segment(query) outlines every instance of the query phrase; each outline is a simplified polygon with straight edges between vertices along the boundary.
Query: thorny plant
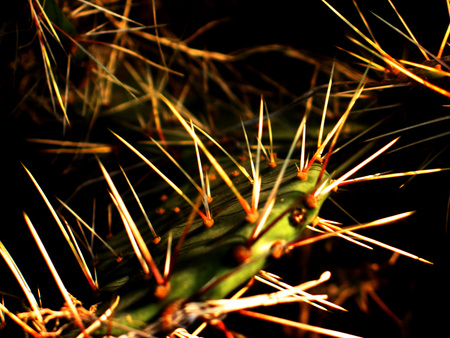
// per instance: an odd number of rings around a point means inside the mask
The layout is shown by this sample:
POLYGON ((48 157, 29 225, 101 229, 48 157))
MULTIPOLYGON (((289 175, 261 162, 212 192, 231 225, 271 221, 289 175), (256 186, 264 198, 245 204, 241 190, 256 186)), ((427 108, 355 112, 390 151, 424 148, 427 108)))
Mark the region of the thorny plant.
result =
MULTIPOLYGON (((14 115, 29 111, 31 119, 41 124, 52 115, 63 130, 65 140, 30 137, 28 143, 49 147, 42 152, 71 157, 65 172, 75 172, 84 166, 100 168, 101 175, 86 181, 70 195, 53 203, 33 175, 33 165, 24 164, 25 171, 40 194, 75 258, 93 297, 87 297, 93 305, 86 310, 76 290, 69 290, 53 260, 27 213, 22 215, 65 302, 58 311, 44 307, 45 300, 38 299, 5 245, 0 242, 0 253, 25 295, 28 311, 9 311, 7 296, 0 305, 0 320, 8 326, 13 322, 32 337, 119 335, 123 337, 149 337, 166 334, 175 337, 197 337, 207 325, 215 327, 231 338, 235 334, 227 328, 225 316, 231 312, 318 334, 340 337, 355 337, 350 334, 249 310, 255 307, 297 302, 323 310, 344 310, 341 304, 344 293, 331 302, 325 294, 309 294, 306 290, 324 285, 332 274, 324 271, 318 279, 293 287, 265 269, 269 262, 295 250, 332 237, 339 237, 364 247, 380 246, 394 252, 392 263, 400 254, 427 263, 432 263, 412 253, 360 234, 358 230, 390 223, 408 218, 412 210, 349 226, 317 216, 322 203, 345 187, 368 181, 438 173, 447 169, 427 167, 447 149, 440 148, 417 170, 373 173, 354 178, 355 174, 389 151, 397 151, 433 140, 445 140, 449 131, 420 138, 393 149, 406 132, 448 122, 448 116, 439 116, 369 137, 376 128, 391 121, 391 113, 373 118, 361 115, 398 105, 376 106, 378 93, 418 84, 446 99, 450 94, 436 77, 445 79, 449 73, 444 52, 450 30, 449 26, 436 55, 425 49, 416 39, 392 3, 388 0, 406 30, 406 34, 379 16, 374 16, 416 46, 427 61, 419 63, 397 59, 388 53, 375 37, 363 12, 356 7, 368 34, 364 33, 329 4, 323 1, 356 35, 349 39, 364 51, 360 54, 348 52, 363 64, 362 72, 336 60, 318 59, 309 54, 281 45, 260 46, 229 54, 192 48, 188 45, 216 23, 208 25, 186 40, 175 39, 157 20, 157 11, 153 3, 152 26, 143 25, 132 17, 133 3, 70 1, 63 10, 53 1, 28 0, 25 10, 32 24, 33 40, 14 61, 17 71, 43 67, 44 76, 38 72, 23 73, 19 88, 24 98, 14 109, 14 115), (270 111, 270 92, 240 81, 244 81, 239 64, 248 58, 270 52, 314 66, 310 90, 297 97, 261 73, 259 77, 292 102, 286 106, 270 111), (103 228, 94 216, 90 225, 71 205, 81 191, 94 185, 106 181, 111 202, 107 206, 107 227, 103 228), (151 168, 150 181, 162 183, 144 185, 145 177, 136 182, 129 176, 144 165, 151 168), (265 284, 279 291, 249 296, 244 295, 256 283, 265 284), (105 163, 119 153, 127 167, 111 173, 105 163), (194 113, 189 107, 194 100, 206 101, 204 113, 194 113), (363 139, 369 142, 352 155, 354 144, 363 139), (155 197, 173 190, 172 195, 155 204, 155 197), (383 83, 371 77, 373 72, 386 75, 383 83), (133 214, 134 204, 144 216, 141 221, 133 214), (251 108, 256 98, 260 104, 257 115, 251 108), (119 175, 124 177, 126 184, 116 186, 119 175), (373 150, 379 139, 388 139, 383 145, 373 150), (145 196, 145 186, 157 190, 145 196), (119 231, 115 218, 120 219, 123 231, 119 231), (233 81, 225 80, 224 72, 234 77, 233 81), (129 158, 128 153, 136 154, 139 162, 129 158), (99 130, 108 141, 98 139, 99 130), (320 85, 321 77, 328 77, 328 81, 320 85), (100 122, 108 121, 108 132, 100 122), (155 54, 161 62, 151 61, 155 54)), ((368 283, 359 290, 369 293, 386 312, 398 320, 368 283)))

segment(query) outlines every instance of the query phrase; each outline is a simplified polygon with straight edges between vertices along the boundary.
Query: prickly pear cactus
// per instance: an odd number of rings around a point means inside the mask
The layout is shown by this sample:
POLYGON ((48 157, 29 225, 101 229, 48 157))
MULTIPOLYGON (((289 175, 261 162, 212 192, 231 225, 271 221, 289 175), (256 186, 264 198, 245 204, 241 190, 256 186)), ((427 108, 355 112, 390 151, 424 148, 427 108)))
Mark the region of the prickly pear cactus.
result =
MULTIPOLYGON (((161 235, 161 240, 153 250, 156 265, 162 268, 165 261, 169 235, 174 243, 180 240, 187 226, 189 231, 180 250, 169 279, 163 284, 167 286, 167 294, 159 299, 155 293, 156 282, 145 280, 144 276, 133 280, 133 276, 114 276, 124 281, 124 285, 115 290, 121 295, 121 305, 118 309, 118 318, 122 312, 135 321, 149 323, 166 307, 175 302, 194 300, 220 299, 226 297, 248 281, 268 264, 272 260, 281 256, 287 249, 289 244, 299 239, 306 225, 311 224, 318 216, 319 210, 326 196, 315 198, 312 193, 329 178, 326 174, 321 176, 321 165, 315 163, 301 180, 298 176, 298 170, 295 161, 291 160, 284 164, 279 159, 275 166, 262 168, 261 175, 260 204, 264 205, 270 196, 275 182, 280 179, 281 184, 270 212, 266 218, 260 235, 253 237, 257 221, 249 222, 247 215, 236 197, 218 177, 211 181, 211 213, 214 219, 214 224, 207 227, 201 218, 197 217, 188 224, 192 208, 177 194, 165 201, 163 208, 167 210, 152 223, 157 233, 161 235), (285 172, 281 172, 281 168, 287 164, 285 172)), ((241 172, 232 182, 245 200, 251 200, 253 186, 241 172)), ((116 251, 133 255, 127 236, 123 234, 117 234, 109 242, 116 251)), ((121 265, 130 265, 128 258, 118 264, 113 257, 108 258, 100 256, 99 270, 121 269, 121 265)), ((146 242, 151 243, 152 235, 148 229, 141 231, 146 242)), ((182 190, 189 195, 196 191, 182 190)), ((172 330, 177 327, 165 327, 172 330)), ((231 171, 237 171, 235 166, 231 171)))

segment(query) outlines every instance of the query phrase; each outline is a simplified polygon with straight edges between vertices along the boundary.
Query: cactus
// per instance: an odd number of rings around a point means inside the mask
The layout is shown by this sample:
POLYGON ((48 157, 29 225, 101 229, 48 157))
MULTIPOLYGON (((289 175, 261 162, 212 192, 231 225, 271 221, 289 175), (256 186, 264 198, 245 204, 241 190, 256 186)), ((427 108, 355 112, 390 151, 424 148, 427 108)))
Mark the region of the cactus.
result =
MULTIPOLYGON (((269 272, 287 260, 302 248, 331 237, 341 237, 364 247, 381 246, 394 252, 389 265, 402 255, 418 260, 414 264, 428 266, 431 262, 409 252, 363 235, 356 231, 406 219, 414 214, 406 202, 398 201, 399 209, 386 205, 378 212, 379 196, 369 203, 374 217, 357 214, 362 202, 354 197, 369 184, 388 200, 384 179, 410 177, 418 181, 425 177, 443 177, 447 148, 441 144, 449 132, 425 129, 429 126, 444 126, 449 117, 437 109, 433 117, 408 114, 406 127, 397 110, 411 111, 408 101, 400 108, 398 91, 412 102, 420 102, 419 97, 445 103, 450 94, 446 89, 447 66, 442 47, 435 57, 417 42, 411 33, 409 38, 427 60, 423 64, 398 60, 376 40, 361 9, 357 8, 368 35, 326 1, 316 2, 356 34, 349 40, 363 51, 349 54, 364 64, 360 67, 279 45, 266 45, 228 54, 192 47, 209 24, 186 40, 175 40, 157 18, 164 17, 164 7, 136 13, 132 0, 120 5, 77 0, 68 2, 29 0, 5 26, 22 28, 31 21, 35 37, 14 54, 14 74, 20 101, 6 104, 16 124, 36 127, 26 131, 26 145, 34 149, 12 156, 13 171, 20 179, 31 200, 13 221, 24 247, 18 253, 16 239, 2 234, 0 252, 6 265, 0 266, 7 287, 1 286, 0 319, 6 333, 12 326, 34 337, 119 337, 198 336, 204 325, 220 329, 226 337, 238 336, 226 315, 231 312, 318 334, 352 338, 357 329, 334 330, 250 310, 255 307, 297 302, 302 306, 301 316, 309 316, 312 306, 335 310, 344 308, 332 291, 349 284, 365 297, 368 293, 395 323, 402 322, 377 295, 372 269, 360 267, 355 286, 344 273, 342 286, 326 288, 326 281, 340 272, 314 271, 314 277, 303 275, 301 285, 294 287, 269 272), (265 59, 267 55, 315 69, 300 97, 259 73, 260 89, 251 81, 247 66, 265 59), (335 203, 350 211, 351 227, 325 219, 335 203), (246 290, 261 282, 277 289, 247 296, 246 290), (412 147, 419 150, 414 158, 388 156, 412 147), (330 294, 330 300, 304 291, 312 287, 330 294), (50 270, 48 288, 41 273, 50 270), (422 130, 419 139, 409 131, 422 130)), ((399 29, 379 15, 376 19, 395 33, 399 29)), ((306 271, 308 250, 300 267, 306 271)), ((4 43, 12 42, 7 34, 4 43)))

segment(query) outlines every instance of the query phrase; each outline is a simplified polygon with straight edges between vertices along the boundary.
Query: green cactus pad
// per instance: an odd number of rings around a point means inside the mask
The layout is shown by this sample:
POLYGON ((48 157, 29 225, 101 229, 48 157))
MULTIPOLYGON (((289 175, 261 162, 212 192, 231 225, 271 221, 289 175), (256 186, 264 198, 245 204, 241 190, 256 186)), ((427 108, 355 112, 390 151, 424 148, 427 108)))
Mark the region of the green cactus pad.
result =
MULTIPOLYGON (((104 289, 119 294, 122 299, 113 319, 131 326, 142 327, 156 320, 158 315, 169 305, 179 301, 192 300, 220 299, 229 296, 231 292, 247 282, 260 270, 266 267, 273 258, 275 247, 283 251, 287 243, 291 243, 300 237, 305 227, 315 219, 326 196, 322 196, 315 207, 307 206, 305 202, 307 196, 316 189, 322 166, 316 163, 309 169, 306 181, 297 178, 298 169, 294 160, 289 160, 272 210, 259 237, 250 246, 248 241, 256 225, 246 222, 246 213, 234 195, 219 177, 211 182, 212 201, 210 205, 215 224, 208 229, 199 216, 190 225, 190 230, 177 257, 170 276, 170 289, 168 295, 162 299, 157 299, 154 295, 156 284, 154 279, 146 280, 132 261, 136 261, 126 234, 116 234, 110 241, 111 246, 124 254, 124 260, 119 264, 112 258, 100 257, 99 271, 109 272, 114 278, 104 289), (246 248, 245 252, 251 253, 248 259, 235 260, 235 248, 246 248), (128 322, 125 318, 133 318, 133 322, 128 322), (293 215, 297 216, 295 222, 293 215)), ((161 240, 157 245, 150 244, 153 257, 161 271, 165 261, 169 231, 173 235, 173 248, 181 236, 192 208, 179 195, 174 195, 165 202, 164 207, 166 211, 161 215, 156 214, 150 218, 161 240), (176 213, 173 208, 181 208, 176 213)), ((278 165, 274 168, 266 167, 261 170, 262 183, 260 201, 260 209, 264 206, 279 175, 282 161, 278 159, 278 165)), ((251 200, 252 186, 247 177, 241 174, 233 178, 233 183, 247 201, 251 200)), ((147 243, 152 243, 152 236, 146 225, 141 227, 142 234, 147 243)), ((198 194, 196 189, 185 187, 184 191, 187 195, 198 194)), ((327 180, 329 175, 325 174, 321 180, 327 180)))

